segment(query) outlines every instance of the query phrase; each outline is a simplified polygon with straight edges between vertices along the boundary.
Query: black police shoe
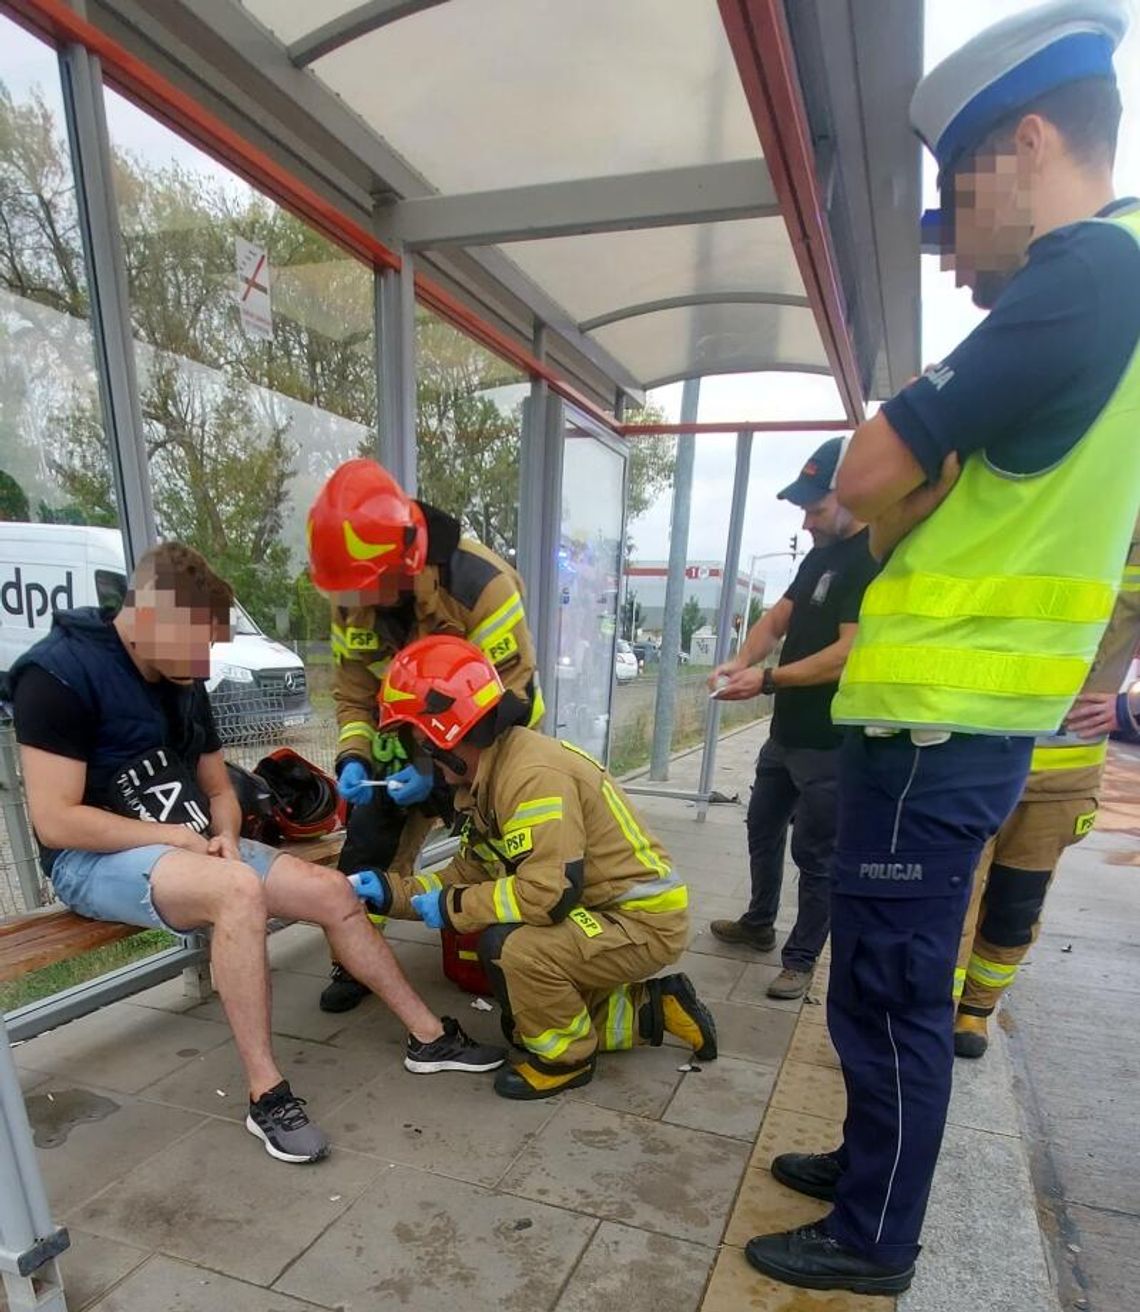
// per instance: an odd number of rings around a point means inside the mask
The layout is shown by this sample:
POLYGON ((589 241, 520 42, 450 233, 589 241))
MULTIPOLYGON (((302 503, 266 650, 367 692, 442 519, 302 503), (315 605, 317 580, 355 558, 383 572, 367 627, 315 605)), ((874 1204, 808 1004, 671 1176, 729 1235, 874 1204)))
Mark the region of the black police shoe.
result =
POLYGON ((770 1170, 775 1179, 785 1186, 805 1195, 827 1201, 832 1201, 843 1169, 834 1153, 808 1154, 796 1153, 786 1153, 773 1158, 770 1170))
POLYGON ((754 1268, 771 1278, 796 1287, 823 1290, 840 1289, 867 1295, 891 1295, 905 1291, 911 1284, 914 1273, 913 1263, 903 1269, 893 1269, 868 1260, 825 1233, 821 1226, 812 1224, 784 1233, 757 1236, 749 1241, 745 1249, 747 1259, 754 1268))

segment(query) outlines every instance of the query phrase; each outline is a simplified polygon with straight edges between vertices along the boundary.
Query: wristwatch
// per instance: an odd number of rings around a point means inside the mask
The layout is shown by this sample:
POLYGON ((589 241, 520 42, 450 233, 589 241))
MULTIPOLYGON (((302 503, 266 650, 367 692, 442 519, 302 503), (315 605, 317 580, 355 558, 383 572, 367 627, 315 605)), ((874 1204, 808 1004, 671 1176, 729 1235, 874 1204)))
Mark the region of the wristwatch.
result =
POLYGON ((765 667, 762 675, 761 694, 768 696, 773 696, 776 690, 776 685, 774 679, 774 671, 772 667, 765 667))

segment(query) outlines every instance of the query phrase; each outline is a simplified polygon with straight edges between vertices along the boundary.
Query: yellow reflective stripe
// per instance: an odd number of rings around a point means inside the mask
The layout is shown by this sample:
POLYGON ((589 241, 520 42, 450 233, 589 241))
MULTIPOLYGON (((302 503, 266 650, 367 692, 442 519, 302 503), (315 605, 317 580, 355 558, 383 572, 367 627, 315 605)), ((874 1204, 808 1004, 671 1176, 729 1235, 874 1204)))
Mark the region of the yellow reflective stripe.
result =
POLYGON ((1084 768, 1099 765, 1105 762, 1107 754, 1107 740, 1098 743, 1069 746, 1050 746, 1034 747, 1030 767, 1033 772, 1084 768))
POLYGON ((966 974, 970 980, 986 987, 995 988, 1005 988, 1013 981, 1018 969, 1018 964, 1008 965, 983 958, 975 953, 971 953, 966 974))
POLYGON ((602 786, 603 795, 620 829, 632 848, 636 857, 641 864, 663 878, 671 873, 669 868, 653 850, 650 841, 638 824, 621 796, 608 779, 603 779, 602 786))
POLYGON ((954 973, 953 994, 953 999, 956 1001, 960 999, 964 991, 967 973, 964 968, 956 968, 954 973))
POLYGON ((489 845, 482 843, 472 843, 471 849, 480 859, 490 864, 497 864, 499 861, 499 855, 489 845))
POLYGON ((634 1046, 633 1008, 628 985, 619 985, 611 993, 607 1001, 607 1012, 604 1030, 603 1047, 605 1051, 618 1051, 630 1049, 634 1046))
POLYGON ((442 880, 435 874, 428 872, 418 873, 413 880, 420 885, 424 892, 440 891, 443 887, 442 880))
POLYGON ((515 891, 516 877, 511 875, 495 880, 493 886, 493 903, 496 920, 500 923, 520 923, 522 919, 515 891))
POLYGON ((1037 697, 1076 696, 1087 674, 1088 662, 1081 657, 1049 656, 1039 654, 991 652, 953 648, 884 645, 855 646, 848 656, 844 676, 844 684, 864 683, 920 685, 979 692, 1037 697))
POLYGON ((510 630, 523 618, 524 612, 522 598, 518 592, 513 592, 510 597, 468 635, 469 641, 484 649, 502 634, 510 630))
POLYGON ((534 691, 530 715, 526 723, 526 727, 535 728, 543 718, 545 711, 545 703, 541 691, 536 681, 534 687, 534 691))
POLYGON ((482 708, 499 698, 502 690, 500 683, 496 680, 492 680, 472 695, 472 699, 477 707, 482 708))
POLYGON ((504 836, 515 830, 555 820, 563 820, 563 800, 559 795, 531 800, 520 804, 503 828, 504 836))
POLYGON ((621 911, 642 911, 656 913, 661 913, 684 909, 688 906, 688 890, 685 884, 658 894, 621 901, 618 905, 621 911))
POLYGON ((522 1041, 527 1049, 548 1060, 553 1060, 562 1055, 574 1041, 587 1037, 591 1027, 590 1015, 584 1008, 564 1027, 552 1027, 534 1036, 521 1034, 522 1041))
POLYGON ((342 743, 356 737, 361 736, 372 742, 375 736, 375 731, 372 725, 363 721, 347 722, 340 730, 338 736, 338 742, 342 743))
POLYGON ((390 553, 396 549, 395 543, 370 543, 363 539, 357 534, 350 521, 344 520, 342 525, 345 545, 348 554, 354 559, 360 561, 369 561, 390 553))
POLYGON ((918 572, 904 577, 879 577, 867 588, 861 608, 861 616, 896 615, 900 614, 942 618, 979 617, 1093 623, 1107 619, 1114 603, 1114 588, 1106 583, 1046 576, 994 576, 978 578, 965 578, 918 572))
POLYGON ((591 754, 573 743, 565 740, 560 740, 560 745, 566 749, 585 759, 598 769, 603 770, 605 768, 600 761, 591 754))

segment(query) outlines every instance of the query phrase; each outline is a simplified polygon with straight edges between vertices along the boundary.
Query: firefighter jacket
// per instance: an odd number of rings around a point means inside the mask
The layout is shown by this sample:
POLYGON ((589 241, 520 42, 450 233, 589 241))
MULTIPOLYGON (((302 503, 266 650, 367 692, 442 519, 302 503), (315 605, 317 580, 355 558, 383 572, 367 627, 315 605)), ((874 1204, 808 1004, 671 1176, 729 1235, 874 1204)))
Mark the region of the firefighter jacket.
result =
POLYGON ((459 634, 478 646, 497 669, 507 690, 525 703, 524 722, 533 725, 542 720, 543 704, 537 682, 534 644, 524 615, 522 583, 513 567, 473 538, 461 537, 459 522, 446 514, 420 502, 428 527, 427 564, 414 579, 414 591, 397 607, 334 608, 330 642, 335 666, 333 690, 339 729, 337 767, 347 758, 356 757, 376 766, 381 775, 401 766, 408 756, 407 744, 398 733, 378 733, 378 693, 389 661, 404 646, 414 639, 438 633, 459 634))
POLYGON ((472 786, 458 790, 455 809, 464 817, 459 855, 438 873, 423 873, 404 879, 391 875, 391 916, 411 917, 410 897, 425 891, 444 888, 444 917, 451 928, 466 934, 495 924, 520 923, 545 927, 571 918, 588 938, 601 932, 596 915, 616 911, 627 917, 687 917, 688 891, 661 845, 645 826, 622 791, 602 765, 576 747, 520 726, 503 733, 481 756, 472 786))
MULTIPOLYGON (((1094 743, 1062 732, 1038 738, 1023 799, 1029 801, 1082 798, 1097 795, 1107 753, 1107 736, 1094 743)), ((1140 523, 1138 519, 1113 610, 1081 693, 1117 693, 1140 642, 1140 523)))

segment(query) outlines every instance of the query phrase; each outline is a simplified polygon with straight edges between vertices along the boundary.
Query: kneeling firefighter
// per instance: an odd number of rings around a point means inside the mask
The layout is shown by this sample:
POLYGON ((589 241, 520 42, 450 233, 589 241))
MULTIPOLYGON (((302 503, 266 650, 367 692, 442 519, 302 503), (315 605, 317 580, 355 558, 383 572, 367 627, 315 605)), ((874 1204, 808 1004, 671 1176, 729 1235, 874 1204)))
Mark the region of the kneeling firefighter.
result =
POLYGON ((455 808, 464 817, 460 853, 442 871, 410 877, 380 873, 368 877, 375 909, 396 917, 418 916, 430 927, 480 934, 479 954, 502 1008, 504 1030, 526 1057, 498 1072, 495 1091, 510 1099, 540 1099, 591 1081, 596 1053, 661 1043, 666 1031, 680 1038, 704 1061, 717 1057, 715 1022, 684 974, 646 979, 681 956, 688 939, 687 888, 609 773, 580 749, 521 727, 493 664, 482 651, 458 637, 436 636, 412 643, 391 661, 381 692, 381 728, 408 725, 455 792, 455 808))
MULTIPOLYGON (((463 536, 457 520, 406 495, 389 473, 373 460, 355 459, 339 467, 324 485, 310 511, 307 525, 311 579, 333 602, 331 642, 335 670, 333 688, 339 731, 336 767, 338 792, 352 807, 339 867, 346 875, 374 866, 409 872, 429 830, 440 819, 452 823, 451 795, 422 753, 417 756, 408 733, 378 727, 378 691, 389 661, 408 641, 434 633, 455 633, 473 641, 497 669, 525 724, 538 724, 543 714, 534 647, 524 614, 521 581, 511 565, 477 541, 463 536)), ((323 1011, 350 1011, 369 991, 334 961, 332 979, 320 997, 323 1011)))

